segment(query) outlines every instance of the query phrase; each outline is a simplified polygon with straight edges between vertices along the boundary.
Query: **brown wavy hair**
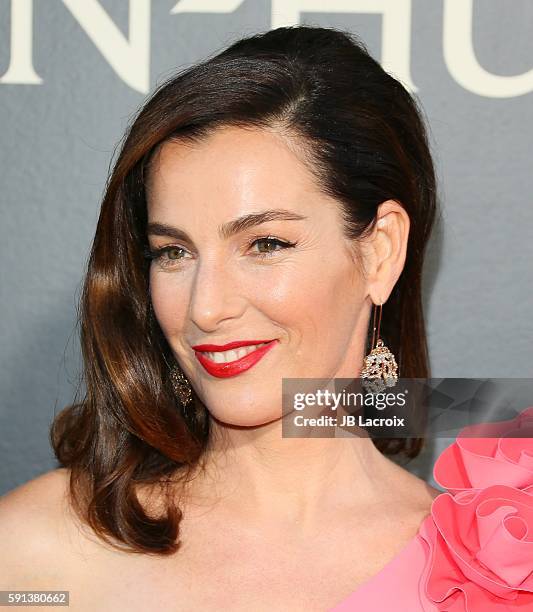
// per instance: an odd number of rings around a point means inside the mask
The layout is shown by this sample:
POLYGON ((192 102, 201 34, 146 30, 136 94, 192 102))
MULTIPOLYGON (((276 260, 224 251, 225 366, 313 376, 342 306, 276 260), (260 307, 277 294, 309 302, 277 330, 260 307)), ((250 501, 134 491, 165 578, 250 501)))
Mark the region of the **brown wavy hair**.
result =
MULTIPOLYGON (((150 310, 146 228, 145 180, 152 155, 166 140, 200 140, 220 126, 277 127, 296 138, 309 158, 310 167, 324 193, 337 199, 343 213, 346 236, 356 241, 373 228, 379 204, 389 199, 399 202, 410 216, 410 229, 405 266, 383 310, 381 336, 397 358, 401 377, 429 377, 429 366, 421 294, 423 257, 436 212, 435 176, 423 119, 416 101, 397 80, 385 72, 353 34, 331 28, 296 26, 275 29, 239 40, 217 55, 183 70, 159 86, 130 123, 108 178, 80 298, 79 323, 84 366, 80 383, 84 383, 83 399, 78 386, 74 403, 57 414, 49 432, 52 446, 60 464, 70 469, 70 497, 76 512, 104 541, 123 551, 169 555, 177 550, 181 511, 173 498, 172 485, 191 474, 209 444, 209 412, 193 392, 194 410, 186 412, 173 392, 167 364, 172 352, 150 310), (165 494, 164 512, 150 513, 137 496, 139 486, 153 486, 165 494)), ((423 439, 374 439, 380 452, 414 457, 422 450, 423 439)))

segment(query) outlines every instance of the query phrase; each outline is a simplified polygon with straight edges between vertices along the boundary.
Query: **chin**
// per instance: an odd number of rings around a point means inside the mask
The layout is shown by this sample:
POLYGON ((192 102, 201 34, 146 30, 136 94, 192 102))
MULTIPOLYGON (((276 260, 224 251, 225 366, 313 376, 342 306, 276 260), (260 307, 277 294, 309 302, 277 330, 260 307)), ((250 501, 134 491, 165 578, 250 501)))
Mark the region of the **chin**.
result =
POLYGON ((223 425, 242 427, 255 427, 263 425, 282 418, 282 410, 275 411, 264 409, 258 406, 254 407, 248 407, 237 409, 234 407, 220 407, 220 409, 214 408, 209 410, 210 414, 223 425))

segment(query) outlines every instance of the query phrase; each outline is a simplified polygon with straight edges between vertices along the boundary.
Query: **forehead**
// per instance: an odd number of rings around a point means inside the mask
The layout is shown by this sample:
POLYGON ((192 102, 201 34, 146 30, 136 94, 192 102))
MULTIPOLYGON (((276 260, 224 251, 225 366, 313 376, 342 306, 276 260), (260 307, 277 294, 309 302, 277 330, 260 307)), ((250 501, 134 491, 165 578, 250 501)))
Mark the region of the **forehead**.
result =
POLYGON ((153 157, 148 173, 147 188, 148 201, 153 204, 167 201, 169 197, 204 200, 207 196, 261 205, 266 200, 275 199, 286 204, 306 196, 318 196, 320 191, 316 180, 307 164, 303 160, 303 149, 296 139, 288 138, 272 130, 253 128, 225 127, 217 130, 198 142, 178 141, 166 141, 153 157))

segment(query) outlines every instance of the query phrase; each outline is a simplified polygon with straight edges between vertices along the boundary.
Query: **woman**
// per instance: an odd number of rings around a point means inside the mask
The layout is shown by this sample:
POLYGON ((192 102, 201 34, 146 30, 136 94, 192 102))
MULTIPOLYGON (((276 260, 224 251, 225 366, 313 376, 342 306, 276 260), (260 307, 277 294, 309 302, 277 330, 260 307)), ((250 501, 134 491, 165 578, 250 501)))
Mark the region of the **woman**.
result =
MULTIPOLYGON (((81 316, 86 395, 57 416, 51 431, 51 442, 62 467, 21 486, 1 500, 1 534, 9 561, 0 589, 67 590, 74 610, 446 610, 493 611, 532 607, 531 590, 516 584, 517 576, 499 590, 475 583, 476 572, 453 566, 440 529, 435 504, 453 518, 469 504, 431 487, 389 458, 418 455, 422 439, 372 439, 368 437, 282 438, 281 384, 283 378, 353 378, 362 374, 364 361, 374 345, 369 328, 374 305, 386 304, 379 331, 403 378, 429 376, 421 292, 423 257, 436 212, 435 178, 423 123, 413 98, 349 34, 328 28, 300 27, 278 29, 240 40, 218 55, 184 71, 159 87, 141 110, 128 131, 107 185, 84 285, 81 316)), ((476 504, 474 485, 454 482, 455 493, 476 504)), ((526 473, 520 487, 510 488, 532 512, 526 473)), ((445 474, 469 474, 447 455, 445 474)), ((532 570, 532 563, 522 551, 520 570, 532 570)))

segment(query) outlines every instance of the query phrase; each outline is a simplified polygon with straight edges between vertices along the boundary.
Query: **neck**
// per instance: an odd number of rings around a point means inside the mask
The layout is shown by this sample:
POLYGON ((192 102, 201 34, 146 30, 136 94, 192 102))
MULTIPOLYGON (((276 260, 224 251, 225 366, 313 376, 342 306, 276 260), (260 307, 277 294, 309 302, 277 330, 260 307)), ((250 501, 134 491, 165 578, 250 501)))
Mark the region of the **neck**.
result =
POLYGON ((216 504, 226 510, 230 516, 244 524, 265 528, 269 525, 287 524, 304 532, 315 530, 316 526, 344 511, 366 513, 368 509, 381 503, 391 488, 391 483, 402 469, 381 454, 368 437, 332 438, 281 438, 281 419, 256 427, 241 427, 229 426, 213 419, 211 443, 204 455, 200 469, 188 486, 195 505, 216 504))

